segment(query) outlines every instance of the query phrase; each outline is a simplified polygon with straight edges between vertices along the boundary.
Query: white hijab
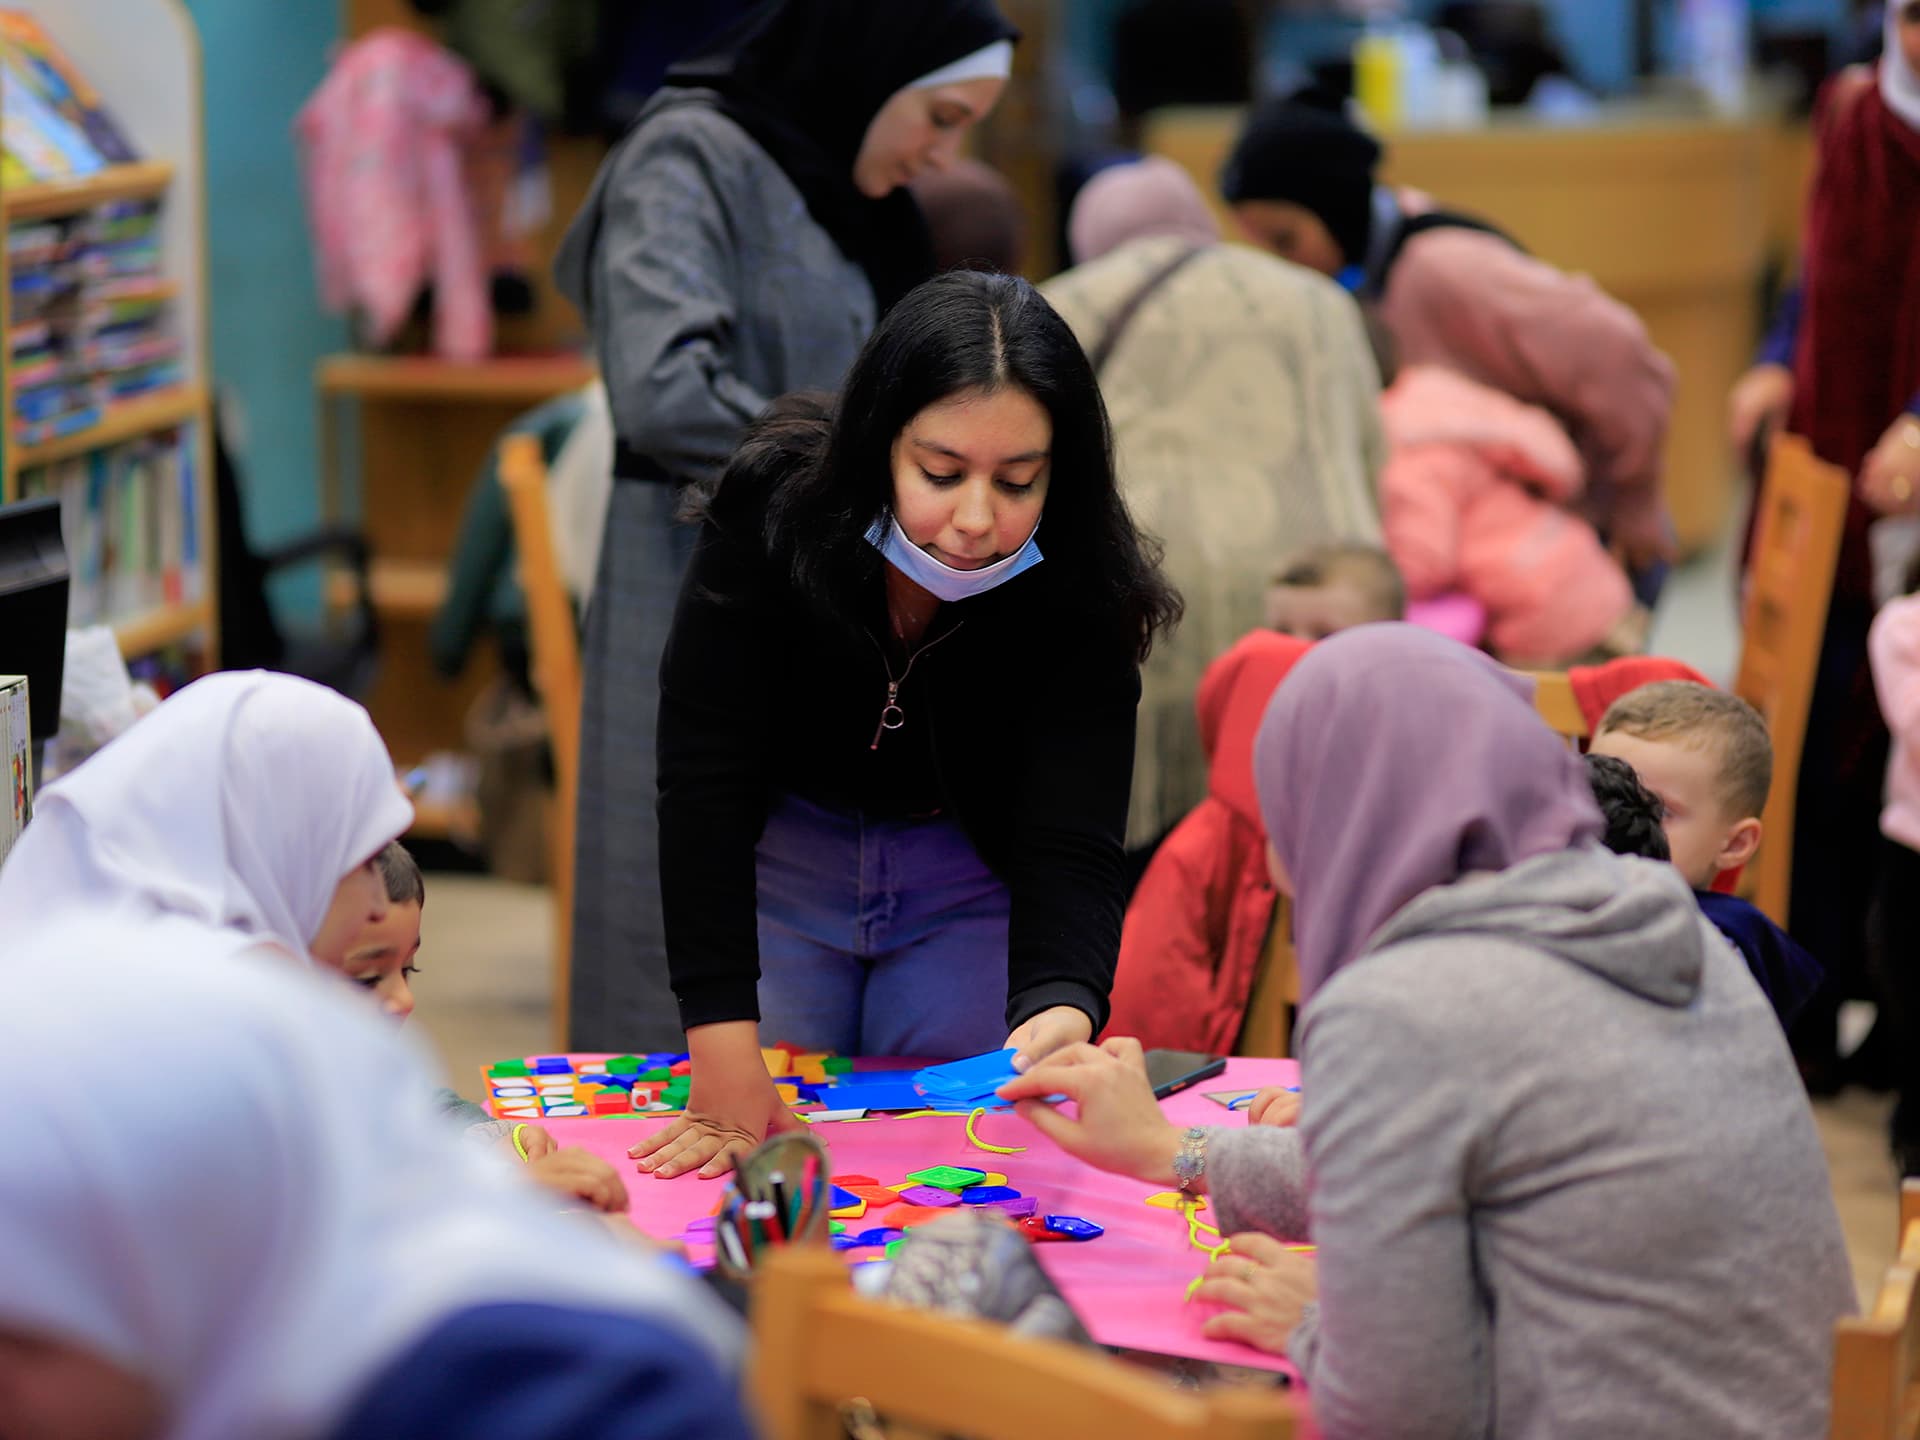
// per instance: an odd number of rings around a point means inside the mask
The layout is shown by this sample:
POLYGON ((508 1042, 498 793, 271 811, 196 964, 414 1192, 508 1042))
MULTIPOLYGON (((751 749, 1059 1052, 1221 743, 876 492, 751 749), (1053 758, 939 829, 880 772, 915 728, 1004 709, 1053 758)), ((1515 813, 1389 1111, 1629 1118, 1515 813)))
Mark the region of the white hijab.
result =
POLYGON ((12 940, 75 913, 139 918, 175 913, 227 931, 226 944, 273 941, 304 959, 341 879, 409 827, 413 809, 399 790, 387 750, 364 709, 327 688, 286 675, 257 671, 214 674, 187 686, 38 797, 35 817, 0 870, 0 933, 12 940))
POLYGON ((308 1437, 338 1424, 370 1383, 443 1320, 484 1303, 548 1304, 644 1318, 684 1332, 730 1373, 740 1345, 732 1317, 686 1274, 616 1239, 595 1222, 556 1214, 503 1165, 463 1144, 432 1110, 433 1067, 409 1037, 353 994, 289 960, 228 967, 185 963, 205 940, 197 923, 172 917, 141 925, 84 921, 48 930, 28 944, 30 964, 0 968, 0 1053, 7 1054, 10 1092, 0 1118, 0 1325, 87 1348, 155 1382, 173 1409, 167 1440, 308 1437), (110 1056, 131 1087, 117 1104, 71 1078, 77 1057, 110 1056))
POLYGON ((1900 44, 1898 15, 1904 0, 1887 0, 1883 25, 1883 52, 1878 71, 1878 85, 1883 100, 1889 109, 1909 127, 1920 131, 1920 77, 1908 62, 1900 44))

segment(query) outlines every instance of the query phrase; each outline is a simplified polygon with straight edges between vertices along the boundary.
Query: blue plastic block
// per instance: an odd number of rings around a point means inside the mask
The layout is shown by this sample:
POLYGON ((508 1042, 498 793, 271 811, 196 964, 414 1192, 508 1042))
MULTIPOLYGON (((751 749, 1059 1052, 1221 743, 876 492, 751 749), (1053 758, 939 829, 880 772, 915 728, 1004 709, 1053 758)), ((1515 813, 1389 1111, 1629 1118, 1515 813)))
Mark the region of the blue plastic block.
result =
POLYGON ((1058 1215, 1047 1215, 1045 1219, 1045 1228, 1052 1233, 1064 1235, 1074 1240, 1091 1240, 1104 1234, 1104 1227, 1076 1216, 1058 1215))
POLYGON ((564 1074, 572 1072, 572 1066, 568 1057, 537 1057, 534 1063, 534 1073, 539 1074, 564 1074))
POLYGON ((1021 1192, 1006 1186, 979 1185, 966 1188, 960 1192, 960 1199, 964 1205, 982 1205, 1002 1201, 1022 1199, 1021 1192))

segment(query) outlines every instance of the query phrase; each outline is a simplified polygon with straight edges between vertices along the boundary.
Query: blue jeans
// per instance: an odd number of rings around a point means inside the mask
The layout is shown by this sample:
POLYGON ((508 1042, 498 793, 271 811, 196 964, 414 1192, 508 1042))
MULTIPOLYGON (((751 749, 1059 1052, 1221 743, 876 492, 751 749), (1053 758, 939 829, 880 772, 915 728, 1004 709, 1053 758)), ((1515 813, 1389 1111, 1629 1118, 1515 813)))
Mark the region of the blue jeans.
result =
POLYGON ((761 970, 758 992, 763 1040, 849 1055, 909 1056, 941 1059, 967 1056, 1000 1047, 1006 1038, 1009 895, 954 819, 875 820, 789 796, 776 800, 757 850, 757 907, 761 970))

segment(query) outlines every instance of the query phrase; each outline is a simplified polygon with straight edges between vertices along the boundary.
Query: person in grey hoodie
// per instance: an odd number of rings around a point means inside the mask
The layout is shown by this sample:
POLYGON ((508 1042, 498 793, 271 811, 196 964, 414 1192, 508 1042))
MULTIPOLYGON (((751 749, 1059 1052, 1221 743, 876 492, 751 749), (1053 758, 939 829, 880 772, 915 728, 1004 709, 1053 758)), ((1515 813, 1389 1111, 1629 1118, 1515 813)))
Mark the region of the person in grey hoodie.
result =
POLYGON ((1315 647, 1274 695, 1256 741, 1255 776, 1278 884, 1292 895, 1303 998, 1299 1126, 1179 1131, 1157 1109, 1131 1041, 1061 1052, 1002 1089, 1044 1133, 1097 1166, 1209 1195, 1232 1245, 1200 1292, 1226 1306, 1207 1328, 1286 1352, 1302 1370, 1322 1434, 1344 1437, 1818 1437, 1825 1434, 1833 1323, 1856 1305, 1847 1256, 1810 1110, 1771 1008, 1737 954, 1704 919, 1672 867, 1606 853, 1583 767, 1535 715, 1525 683, 1460 645, 1404 625, 1350 630, 1315 647), (1312 1236, 1318 1255, 1288 1253, 1268 1238, 1312 1236), (1072 1120, 1045 1102, 1063 1094, 1079 1103, 1072 1120))
POLYGON ((836 388, 881 313, 934 270, 926 229, 906 182, 953 161, 968 130, 994 107, 1007 82, 1016 32, 990 0, 769 0, 668 72, 665 84, 604 163, 555 260, 558 286, 588 319, 615 430, 614 478, 583 642, 583 696, 568 1038, 571 1050, 674 1050, 682 1039, 667 976, 656 820, 655 736, 661 656, 697 528, 678 519, 686 486, 715 482, 750 421, 787 391, 836 388))

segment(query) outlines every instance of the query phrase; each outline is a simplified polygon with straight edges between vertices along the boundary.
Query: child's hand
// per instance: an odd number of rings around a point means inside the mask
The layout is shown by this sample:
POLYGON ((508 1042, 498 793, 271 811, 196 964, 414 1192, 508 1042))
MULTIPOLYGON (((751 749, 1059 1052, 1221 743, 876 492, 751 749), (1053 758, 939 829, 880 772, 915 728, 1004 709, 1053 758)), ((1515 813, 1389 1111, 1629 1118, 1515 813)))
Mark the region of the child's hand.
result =
POLYGON ((523 1123, 515 1127, 510 1127, 507 1134, 500 1143, 506 1152, 517 1162, 521 1157, 521 1150, 524 1149, 526 1161, 531 1162, 552 1154, 559 1148, 551 1133, 540 1126, 528 1123, 523 1123), (519 1138, 518 1147, 515 1142, 516 1130, 519 1138))
POLYGON ((1216 1258, 1193 1298, 1222 1306, 1222 1312, 1206 1320, 1202 1333, 1208 1339, 1237 1340, 1272 1354, 1285 1355, 1287 1343, 1306 1306, 1317 1296, 1317 1266, 1313 1256, 1289 1251, 1283 1243, 1260 1233, 1231 1235, 1229 1251, 1216 1258))
POLYGON ((1282 1087, 1266 1087, 1257 1093, 1248 1108, 1249 1125, 1265 1125, 1284 1128, 1297 1125, 1302 1103, 1300 1094, 1282 1087))
POLYGON ((527 1163, 524 1173, 538 1184, 571 1198, 582 1200, 600 1211, 617 1214, 624 1213, 628 1206, 628 1195, 618 1173, 611 1164, 582 1148, 555 1149, 527 1163))

